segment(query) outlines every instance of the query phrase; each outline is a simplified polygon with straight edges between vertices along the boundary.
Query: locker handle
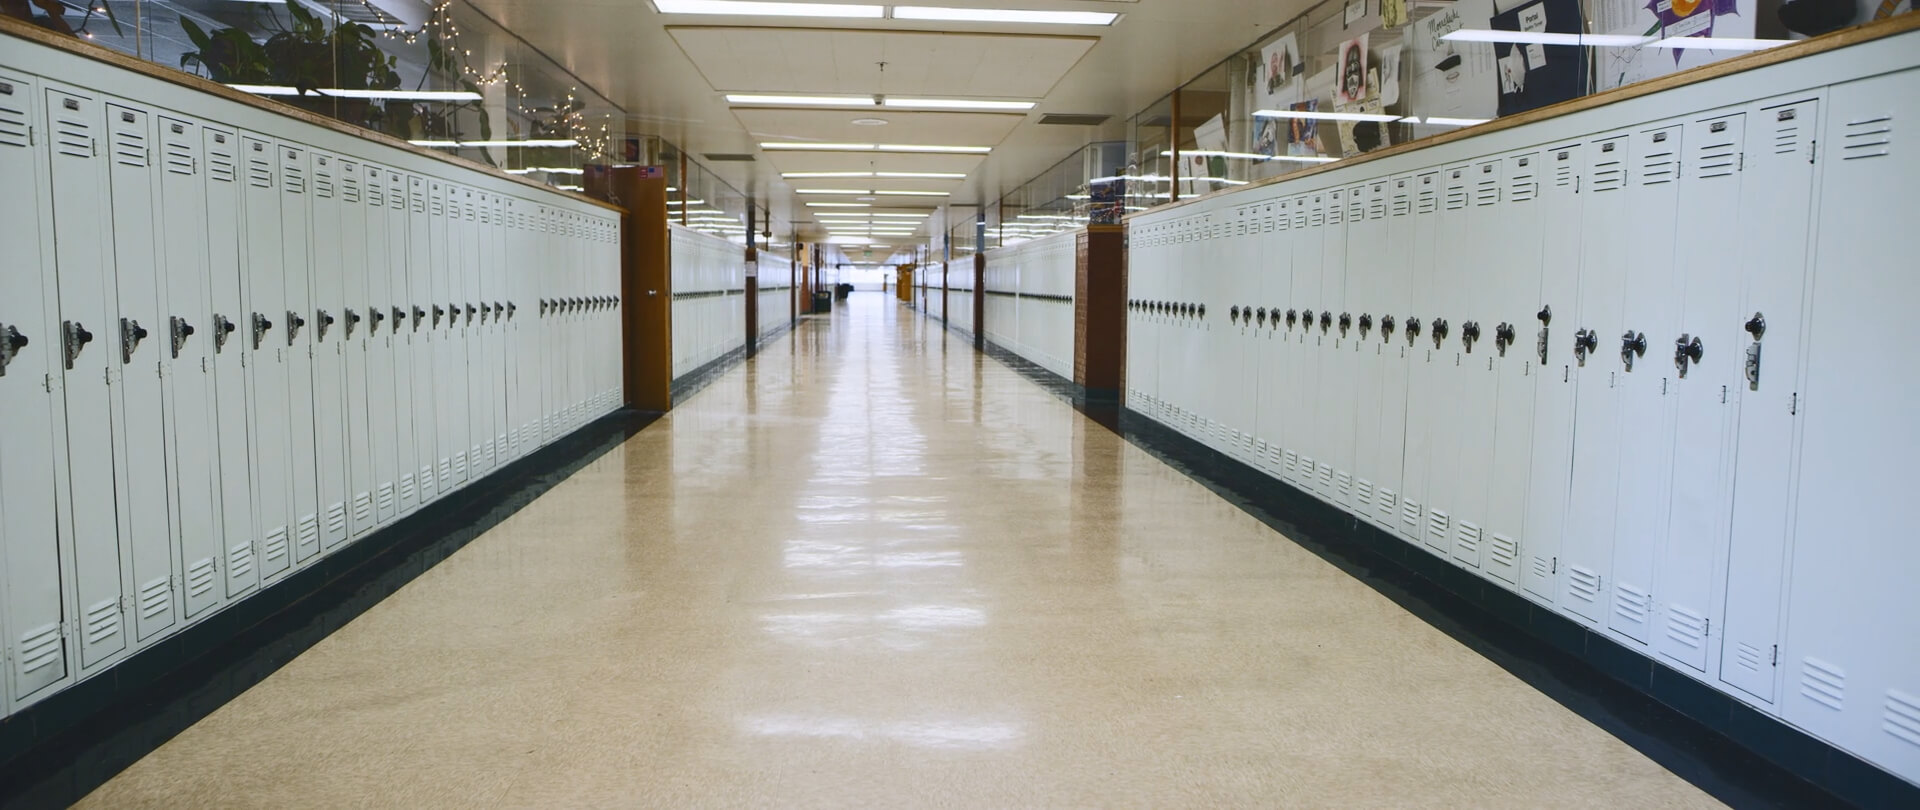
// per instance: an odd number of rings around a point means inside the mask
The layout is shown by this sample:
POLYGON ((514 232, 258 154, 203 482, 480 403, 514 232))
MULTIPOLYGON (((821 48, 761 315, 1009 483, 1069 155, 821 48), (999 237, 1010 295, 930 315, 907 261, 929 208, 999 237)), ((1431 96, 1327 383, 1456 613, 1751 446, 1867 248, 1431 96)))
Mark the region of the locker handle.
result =
POLYGON ((1257 325, 1264 327, 1267 321, 1267 309, 1264 307, 1259 307, 1256 312, 1257 325))
POLYGON ((1598 342, 1598 337, 1596 332, 1584 328, 1577 331, 1573 344, 1576 361, 1583 366, 1588 356, 1597 350, 1598 342))
POLYGON ((432 308, 432 324, 433 328, 437 328, 445 314, 445 309, 435 303, 432 308))
POLYGON ((1450 327, 1447 321, 1442 318, 1435 318, 1432 322, 1431 336, 1437 350, 1450 334, 1450 327))
POLYGON ((222 351, 229 336, 236 330, 236 326, 229 319, 222 315, 216 313, 213 317, 215 327, 214 338, 216 354, 222 351))
POLYGON ((517 305, 513 302, 508 302, 508 310, 507 308, 508 318, 511 320, 517 311, 517 305))
POLYGON ((493 305, 493 310, 496 322, 497 322, 509 312, 497 301, 493 305))
POLYGON ((379 307, 369 307, 369 316, 371 320, 369 327, 369 335, 377 334, 379 327, 385 316, 379 307))
POLYGON ((1757 312, 1745 323, 1744 328, 1756 341, 1762 338, 1766 330, 1766 323, 1762 313, 1757 312))
POLYGON ((304 317, 293 311, 287 311, 288 335, 288 345, 291 346, 295 344, 299 330, 307 324, 304 317))
POLYGON ((1422 332, 1422 325, 1420 320, 1416 317, 1408 317, 1406 324, 1406 334, 1410 346, 1422 332))
POLYGON ((1343 312, 1338 319, 1339 328, 1343 336, 1347 334, 1352 326, 1353 320, 1350 314, 1343 312))
POLYGON ((170 316, 171 354, 172 359, 178 359, 181 351, 184 347, 188 338, 195 334, 195 328, 184 319, 178 316, 170 316))
MULTIPOLYGON (((407 315, 406 311, 402 307, 395 306, 391 308, 391 318, 394 322, 392 329, 394 332, 398 332, 401 325, 405 322, 407 315)), ((369 312, 379 312, 379 307, 370 307, 369 312)))
POLYGON ((149 335, 148 330, 141 326, 136 319, 121 318, 123 363, 130 364, 138 347, 149 335))
POLYGON ((1230 321, 1238 323, 1240 315, 1240 307, 1236 305, 1230 308, 1230 321))
POLYGON ((470 325, 473 321, 476 313, 476 308, 469 302, 465 307, 465 322, 470 325))
POLYGON ((488 317, 491 313, 491 307, 487 302, 483 302, 480 306, 480 320, 483 325, 486 322, 488 317))
POLYGON ((1292 330, 1296 325, 1299 313, 1294 309, 1289 309, 1286 314, 1286 321, 1288 329, 1292 330))
POLYGON ((20 349, 26 347, 30 342, 28 338, 20 333, 16 327, 11 325, 0 326, 0 376, 4 376, 7 368, 20 349))
POLYGON ((1396 328, 1396 320, 1391 314, 1381 316, 1381 333, 1383 342, 1390 341, 1393 334, 1396 328))
POLYGON ((64 321, 62 327, 66 370, 72 370, 79 355, 94 338, 93 334, 85 329, 83 325, 75 321, 64 321))
POLYGON ((1700 338, 1683 333, 1676 341, 1674 361, 1680 378, 1686 378, 1691 365, 1699 363, 1703 355, 1703 344, 1700 338))
POLYGON ((1363 312, 1358 321, 1361 339, 1363 340, 1367 337, 1373 326, 1373 317, 1369 314, 1363 312))
POLYGON ((1332 325, 1332 314, 1328 311, 1322 311, 1320 315, 1320 328, 1323 333, 1329 331, 1332 325))
POLYGON ((1476 321, 1468 321, 1463 323, 1462 340, 1464 346, 1467 353, 1471 353, 1473 346, 1481 337, 1481 328, 1476 321))
POLYGON ((1536 315, 1537 319, 1544 325, 1550 325, 1552 318, 1552 311, 1550 305, 1545 305, 1536 315))
POLYGON ((1637 333, 1630 330, 1623 334, 1621 356, 1626 371, 1632 372, 1636 357, 1644 356, 1647 344, 1644 333, 1637 333))
POLYGON ((417 331, 421 326, 422 322, 426 320, 426 311, 420 307, 414 306, 412 310, 414 330, 417 331))
POLYGON ((319 325, 317 331, 317 341, 324 342, 329 328, 336 322, 335 317, 322 308, 316 311, 319 325))
POLYGON ((346 319, 346 324, 344 338, 348 340, 352 339, 355 327, 364 319, 353 308, 345 308, 343 312, 346 319))
POLYGON ((1502 322, 1496 326, 1496 349, 1501 358, 1505 356, 1507 348, 1515 342, 1516 336, 1515 328, 1510 323, 1502 322))

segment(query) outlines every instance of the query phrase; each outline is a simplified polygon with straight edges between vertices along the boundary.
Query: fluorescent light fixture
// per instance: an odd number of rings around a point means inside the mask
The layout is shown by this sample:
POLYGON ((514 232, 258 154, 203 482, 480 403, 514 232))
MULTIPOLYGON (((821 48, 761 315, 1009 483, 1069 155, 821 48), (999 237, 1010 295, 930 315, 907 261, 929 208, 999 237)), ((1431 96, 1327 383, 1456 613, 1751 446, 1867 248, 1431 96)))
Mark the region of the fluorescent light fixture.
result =
POLYGON ((795 172, 783 173, 782 177, 786 179, 835 179, 858 178, 868 178, 876 176, 874 172, 856 172, 795 172))
POLYGON ((809 202, 805 204, 809 207, 827 208, 825 207, 844 208, 868 208, 872 206, 867 203, 846 203, 824 202, 809 202))
POLYGON ((963 173, 921 172, 876 172, 875 177, 890 179, 950 179, 957 180, 964 179, 967 175, 963 173))
POLYGON ((1792 43, 1792 40, 1701 37, 1675 37, 1648 43, 1645 47, 1668 49, 1687 49, 1692 48, 1718 50, 1758 51, 1792 43))
POLYGON ((508 174, 524 175, 539 172, 552 174, 583 175, 585 169, 554 167, 528 167, 526 168, 505 170, 508 174))
POLYGON ((881 196, 935 197, 947 197, 952 195, 948 192, 926 191, 896 191, 880 190, 872 193, 881 196))
POLYGON ((1401 116, 1388 114, 1281 110, 1258 110, 1253 113, 1254 117, 1365 122, 1390 122, 1399 120, 1401 116))
POLYGON ((875 213, 871 215, 876 218, 915 219, 924 219, 929 218, 930 214, 920 213, 875 213))
POLYGON ((553 187, 561 190, 579 192, 583 192, 584 188, 580 186, 556 184, 553 187))
POLYGON ((800 189, 795 192, 799 194, 822 195, 866 195, 874 193, 869 190, 847 189, 800 189))
POLYGON ((229 88, 256 95, 271 96, 296 96, 302 94, 298 88, 290 86, 280 86, 237 84, 227 84, 229 88))
POLYGON ((1474 29, 1463 29, 1455 30, 1439 38, 1443 41, 1604 47, 1629 47, 1643 45, 1651 41, 1651 37, 1634 35, 1582 34, 1474 29))
MULTIPOLYGON (((1456 118, 1437 116, 1430 116, 1423 122, 1430 125, 1466 127, 1485 123, 1491 119, 1466 118, 1456 118)), ((1421 123, 1417 118, 1409 117, 1408 121, 1412 123, 1421 123)))
POLYGON ((479 93, 464 91, 423 91, 323 89, 316 91, 323 95, 332 97, 385 100, 438 101, 480 101, 484 99, 479 93))
POLYGON ((1091 195, 1081 194, 1074 194, 1072 195, 1066 195, 1064 199, 1079 201, 1091 200, 1091 195))
MULTIPOLYGON (((704 200, 695 199, 685 201, 684 204, 691 205, 701 205, 706 204, 704 200)), ((665 203, 668 205, 682 205, 684 201, 677 200, 670 200, 665 203)))
POLYGON ((956 154, 984 154, 992 151, 992 147, 976 146, 835 143, 792 142, 764 142, 759 146, 766 151, 829 151, 935 153, 956 154))
POLYGON ((1119 14, 1104 12, 1049 11, 1006 9, 905 6, 894 6, 891 15, 895 20, 914 20, 1077 25, 1109 26, 1118 18, 1119 14))
POLYGON ((408 143, 418 146, 442 148, 457 147, 572 147, 579 145, 576 139, 529 139, 527 140, 489 140, 467 141, 441 140, 413 140, 408 143))
POLYGON ((823 17, 879 19, 884 17, 884 6, 876 5, 796 3, 792 2, 753 2, 745 0, 654 0, 655 9, 664 14, 823 17))
POLYGON ((793 95, 729 94, 725 98, 730 104, 747 105, 833 106, 875 106, 875 101, 872 96, 815 96, 793 95))
POLYGON ((924 98, 902 98, 886 97, 883 105, 890 108, 916 109, 961 110, 1026 111, 1036 107, 1036 102, 924 98))

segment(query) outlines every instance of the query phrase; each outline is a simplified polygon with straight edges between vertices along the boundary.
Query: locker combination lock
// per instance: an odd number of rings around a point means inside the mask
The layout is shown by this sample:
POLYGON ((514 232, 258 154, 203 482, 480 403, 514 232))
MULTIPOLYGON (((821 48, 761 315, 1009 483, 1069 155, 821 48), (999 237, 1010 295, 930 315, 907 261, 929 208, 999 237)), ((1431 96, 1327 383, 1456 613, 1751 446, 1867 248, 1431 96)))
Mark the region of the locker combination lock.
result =
POLYGON ((149 332, 134 319, 122 318, 121 320, 123 363, 130 364, 140 344, 149 336, 149 332))
POLYGON ((213 316, 215 330, 214 335, 215 350, 217 355, 222 351, 227 340, 236 327, 229 319, 222 315, 217 314, 213 316))
POLYGON ((1647 344, 1644 333, 1639 333, 1629 330, 1622 337, 1621 359, 1627 372, 1633 372, 1635 358, 1645 355, 1647 344))
POLYGON ((1536 316, 1544 326, 1549 326, 1552 319, 1552 311, 1550 305, 1546 305, 1538 312, 1536 316))
POLYGON ((1339 317, 1338 322, 1340 331, 1343 337, 1347 335, 1353 324, 1353 320, 1351 314, 1343 312, 1339 317))
POLYGON ((318 325, 316 339, 323 343, 329 329, 336 321, 335 317, 323 309, 316 310, 318 325))
POLYGON ((1674 359, 1679 378, 1686 378, 1691 365, 1699 363, 1703 355, 1703 344, 1700 338, 1683 333, 1676 341, 1674 359))
POLYGON ((1320 315, 1320 328, 1323 334, 1329 331, 1333 320, 1330 311, 1322 311, 1320 315))
POLYGON ((1753 341, 1748 346, 1744 369, 1750 390, 1757 391, 1760 379, 1760 369, 1762 345, 1761 340, 1766 330, 1766 323, 1762 313, 1756 312, 1752 318, 1746 323, 1744 328, 1752 337, 1753 341))
POLYGON ((1383 315, 1381 319, 1381 337, 1383 342, 1390 342, 1396 327, 1396 321, 1394 317, 1390 315, 1383 315))
POLYGON ((432 307, 432 320, 431 324, 433 328, 438 328, 446 310, 437 304, 432 307))
POLYGON ((1363 340, 1367 338, 1373 326, 1373 320, 1371 314, 1363 313, 1358 320, 1358 324, 1360 332, 1360 338, 1363 340))
POLYGON ((510 321, 517 312, 517 305, 513 302, 508 302, 507 309, 507 316, 510 321))
MULTIPOLYGON (((402 307, 395 306, 391 308, 391 316, 393 323, 391 329, 391 333, 398 333, 407 316, 406 312, 402 307)), ((369 312, 379 312, 379 307, 370 307, 369 312)))
POLYGON ((344 339, 351 340, 356 326, 363 318, 353 308, 346 308, 343 310, 346 321, 344 339))
POLYGON ((75 321, 64 321, 62 327, 64 361, 66 370, 72 370, 78 357, 88 343, 94 339, 94 335, 85 329, 83 325, 75 321))
POLYGON ((1236 305, 1230 308, 1230 321, 1237 323, 1240 315, 1240 308, 1236 305))
POLYGON ((1573 343, 1574 352, 1577 364, 1583 367, 1589 355, 1597 351, 1598 341, 1597 333, 1584 328, 1576 333, 1573 343))
POLYGON ((171 344, 171 356, 174 360, 178 358, 187 341, 196 331, 193 326, 179 316, 172 316, 170 320, 171 344))
POLYGON ((412 307, 413 327, 416 333, 426 319, 427 314, 425 310, 417 306, 412 307))
POLYGON ((1265 307, 1261 307, 1256 310, 1256 322, 1261 327, 1265 327, 1268 319, 1268 311, 1265 307))
POLYGON ((1422 325, 1420 320, 1416 317, 1410 317, 1406 323, 1406 334, 1409 345, 1413 344, 1422 331, 1422 325))
POLYGON ((385 317, 383 312, 377 307, 369 307, 369 315, 371 322, 369 325, 369 335, 377 334, 381 323, 385 317))
POLYGON ((1467 354, 1471 354, 1473 346, 1480 339, 1482 334, 1481 329, 1476 321, 1468 321, 1463 324, 1462 340, 1467 354))
POLYGON ((1440 348, 1449 335, 1450 331, 1449 323, 1444 318, 1436 318, 1432 321, 1431 332, 1431 337, 1434 343, 1436 349, 1440 348))
POLYGON ((288 328, 287 330, 288 338, 288 345, 291 346, 295 344, 299 330, 306 325, 305 319, 298 314, 292 311, 286 312, 288 328))
POLYGON ((1297 310, 1289 309, 1286 314, 1286 318, 1287 328, 1291 331, 1296 325, 1298 318, 1298 314, 1297 310))
POLYGON ((17 328, 11 325, 0 325, 0 376, 5 376, 7 368, 19 351, 30 343, 29 339, 20 333, 17 328))
POLYGON ((1516 334, 1514 327, 1509 323, 1503 322, 1496 326, 1496 350, 1501 357, 1505 356, 1507 348, 1515 342, 1516 334))

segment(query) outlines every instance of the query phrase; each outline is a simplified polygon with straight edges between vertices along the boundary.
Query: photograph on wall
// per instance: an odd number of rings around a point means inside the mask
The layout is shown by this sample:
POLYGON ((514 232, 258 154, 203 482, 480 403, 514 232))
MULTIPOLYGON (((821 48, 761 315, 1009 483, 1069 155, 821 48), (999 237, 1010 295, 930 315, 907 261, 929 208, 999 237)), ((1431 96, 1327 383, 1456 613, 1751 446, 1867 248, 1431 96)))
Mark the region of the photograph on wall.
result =
MULTIPOLYGON (((1499 115, 1510 115, 1578 97, 1586 91, 1588 63, 1585 50, 1579 46, 1530 43, 1494 43, 1495 59, 1498 69, 1499 99, 1497 109, 1499 115)), ((1579 0, 1534 0, 1493 16, 1489 22, 1492 29, 1530 33, 1581 34, 1584 24, 1579 0)))
POLYGON ((1277 38, 1262 49, 1258 89, 1260 93, 1259 109, 1281 109, 1299 99, 1299 80, 1305 69, 1304 57, 1299 48, 1296 34, 1289 32, 1277 38))
POLYGON ((1378 56, 1378 77, 1376 81, 1376 91, 1382 106, 1389 108, 1399 105, 1401 94, 1401 63, 1404 46, 1397 44, 1380 49, 1378 56))
MULTIPOLYGON (((1445 35, 1461 28, 1483 28, 1494 13, 1493 0, 1457 0, 1452 7, 1442 9, 1414 23, 1407 50, 1402 59, 1408 63, 1411 88, 1411 105, 1407 112, 1424 118, 1434 116, 1459 119, 1490 119, 1495 117, 1498 104, 1498 88, 1493 46, 1488 43, 1456 42, 1441 40, 1445 35)), ((1443 129, 1416 128, 1417 135, 1428 135, 1443 129)))
POLYGON ((1380 7, 1381 24, 1383 28, 1395 28, 1406 25, 1409 20, 1408 10, 1406 0, 1381 0, 1380 7))
MULTIPOLYGON (((1318 156, 1323 153, 1316 120, 1309 118, 1280 119, 1288 127, 1287 136, 1287 154, 1293 156, 1318 156)), ((1310 99, 1290 105, 1289 109, 1298 112, 1317 113, 1319 106, 1318 99, 1310 99)))
MULTIPOLYGON (((1186 175, 1197 180, 1205 178, 1226 178, 1228 173, 1226 159, 1222 153, 1226 151, 1227 135, 1224 114, 1213 117, 1195 129, 1196 152, 1209 153, 1189 156, 1186 175)), ((1196 194, 1211 189, 1212 184, 1201 184, 1196 187, 1196 194)))
POLYGON ((1342 103, 1359 103, 1368 95, 1367 76, 1368 66, 1367 45, 1368 35, 1363 34, 1359 37, 1340 43, 1337 55, 1336 101, 1342 103))
POLYGON ((1253 152, 1262 156, 1273 157, 1281 155, 1281 145, 1284 139, 1283 133, 1285 124, 1281 118, 1261 117, 1255 120, 1254 124, 1256 128, 1253 152))

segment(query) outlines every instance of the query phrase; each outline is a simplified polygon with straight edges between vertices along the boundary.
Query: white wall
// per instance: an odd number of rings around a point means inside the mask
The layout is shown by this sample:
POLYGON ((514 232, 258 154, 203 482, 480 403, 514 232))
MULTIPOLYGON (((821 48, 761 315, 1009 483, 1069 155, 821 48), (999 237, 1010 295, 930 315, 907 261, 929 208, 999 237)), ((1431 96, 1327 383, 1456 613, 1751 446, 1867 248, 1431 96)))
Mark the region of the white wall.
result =
POLYGON ((743 346, 745 342, 745 270, 744 247, 727 240, 676 225, 670 225, 671 267, 673 290, 673 376, 677 379, 743 346))
POLYGON ((1910 414, 1909 316, 1920 304, 1909 245, 1912 189, 1920 184, 1920 141, 1898 122, 1920 119, 1920 34, 1908 33, 1274 185, 1254 187, 1132 219, 1128 406, 1584 625, 1609 639, 1914 782, 1920 778, 1920 555, 1906 510, 1920 435, 1910 414), (1287 314, 1309 312, 1315 324, 1288 326, 1287 314), (1757 312, 1766 324, 1758 339, 1746 327, 1757 312), (1576 354, 1576 336, 1588 334, 1595 347, 1576 354), (1675 354, 1699 339, 1700 359, 1675 354), (1470 350, 1462 339, 1474 324, 1481 336, 1470 350))
POLYGON ((249 596, 620 405, 617 214, 582 200, 311 124, 30 42, 0 36, 0 333, 25 339, 0 376, 0 625, 7 653, 0 710, 16 711, 222 610, 245 610, 249 596))
POLYGON ((985 338, 1056 374, 1071 379, 1073 375, 1073 341, 1076 234, 1068 232, 997 249, 986 253, 984 330, 985 338))

